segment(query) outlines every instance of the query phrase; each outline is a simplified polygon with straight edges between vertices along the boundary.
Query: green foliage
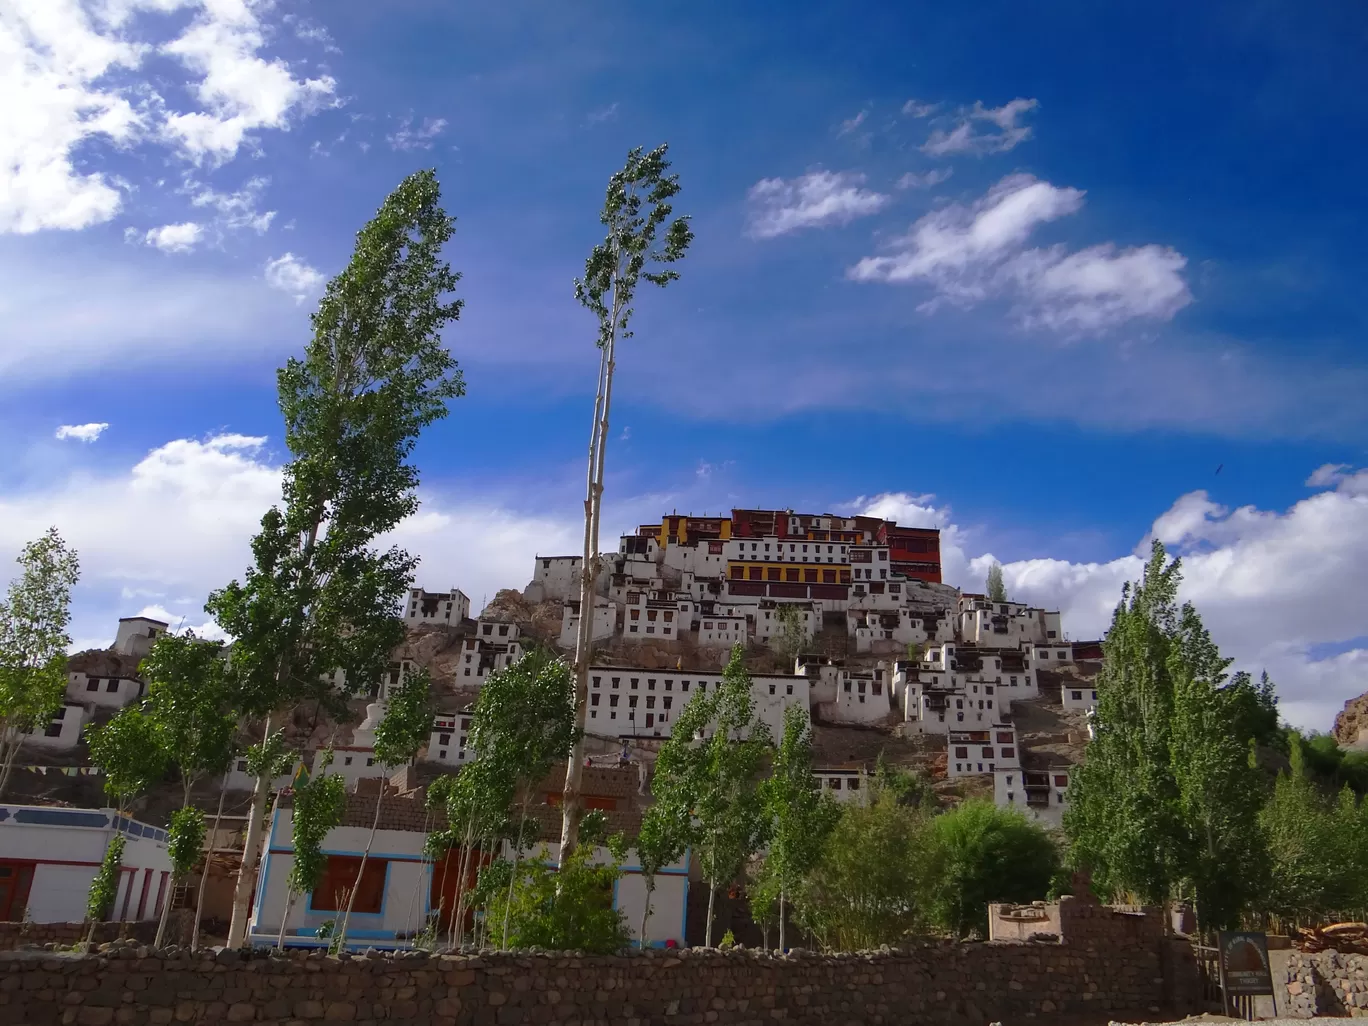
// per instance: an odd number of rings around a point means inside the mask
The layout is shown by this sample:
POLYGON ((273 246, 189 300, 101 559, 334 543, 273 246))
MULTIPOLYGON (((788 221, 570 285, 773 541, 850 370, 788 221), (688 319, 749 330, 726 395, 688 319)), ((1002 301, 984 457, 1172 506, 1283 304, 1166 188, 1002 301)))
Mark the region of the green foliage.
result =
POLYGON ((1255 828, 1264 785, 1250 765, 1251 745, 1268 736, 1268 719, 1277 713, 1271 685, 1265 677, 1257 687, 1244 676, 1226 683, 1227 660, 1221 657, 1192 605, 1177 605, 1180 562, 1169 563, 1162 545, 1156 541, 1141 583, 1125 587, 1104 646, 1104 663, 1099 677, 1096 734, 1083 765, 1073 775, 1065 823, 1075 864, 1091 868, 1095 884, 1107 895, 1134 894, 1152 903, 1195 892, 1200 923, 1207 929, 1232 925, 1257 897, 1266 864, 1261 835, 1255 828))
POLYGON ((578 951, 590 954, 608 954, 622 950, 630 941, 630 932, 621 912, 613 907, 613 890, 621 866, 621 844, 618 838, 607 845, 610 855, 609 862, 593 863, 594 844, 601 840, 602 817, 589 813, 581 823, 581 842, 557 870, 546 861, 550 853, 543 850, 541 859, 523 861, 518 868, 510 895, 501 889, 490 902, 488 915, 493 922, 503 920, 506 902, 512 948, 536 947, 559 951, 578 951))
POLYGON ((187 797, 195 781, 206 775, 223 771, 232 758, 236 716, 226 663, 219 644, 200 640, 189 632, 179 636, 165 634, 158 638, 139 667, 148 687, 142 710, 155 728, 168 760, 179 769, 187 797))
POLYGON ((402 682, 388 693, 383 717, 374 732, 374 750, 376 762, 381 766, 394 767, 403 765, 415 758, 432 733, 434 715, 430 693, 430 673, 424 668, 413 668, 406 673, 402 682))
POLYGON ((991 902, 1024 903, 1045 898, 1060 862, 1057 847, 1046 831, 1016 810, 999 808, 989 801, 969 801, 930 820, 926 836, 926 854, 921 877, 923 884, 923 905, 928 922, 961 939, 972 934, 987 938, 987 905, 991 902))
POLYGON ((54 527, 41 537, 25 545, 17 560, 22 571, 0 603, 0 795, 4 789, 24 734, 46 724, 61 707, 67 683, 66 651, 71 642, 67 633, 71 590, 79 576, 78 555, 66 545, 54 527))
MULTIPOLYGON (((738 879, 748 859, 766 842, 768 825, 757 785, 760 772, 771 747, 768 729, 754 715, 751 681, 742 661, 742 649, 736 646, 718 687, 710 694, 697 694, 685 707, 671 732, 682 742, 665 757, 664 745, 656 767, 657 777, 680 778, 668 785, 674 796, 671 800, 692 809, 692 833, 705 878, 713 892, 738 879)), ((710 940, 711 916, 707 932, 710 940)))
POLYGON ((1289 750, 1293 744, 1299 745, 1306 772, 1322 785, 1337 790, 1348 785, 1360 798, 1368 794, 1368 752, 1358 751, 1349 752, 1339 746, 1337 739, 1333 735, 1314 733, 1305 736, 1292 728, 1286 728, 1283 748, 1289 750))
POLYGON ((924 870, 926 812, 899 803, 896 793, 876 785, 867 804, 846 804, 824 846, 818 863, 794 894, 795 918, 827 950, 854 951, 896 944, 920 923, 921 917, 917 901, 918 881, 924 870))
POLYGON ((595 247, 586 262, 584 278, 575 280, 575 297, 598 318, 600 327, 599 346, 605 349, 613 338, 629 338, 635 291, 640 277, 662 288, 680 276, 670 267, 657 271, 646 270, 652 264, 671 264, 682 259, 693 239, 688 217, 676 218, 661 232, 674 211, 670 201, 680 190, 678 176, 666 174, 670 165, 666 157, 668 145, 662 145, 646 154, 640 147, 630 150, 624 168, 611 176, 599 221, 609 229, 606 239, 595 247))
POLYGON ((478 760, 461 768, 460 774, 439 776, 427 789, 428 807, 443 809, 449 825, 446 830, 429 832, 424 851, 430 858, 440 858, 447 850, 466 844, 468 840, 504 836, 509 830, 509 810, 514 795, 515 781, 509 767, 493 761, 478 760))
MULTIPOLYGON (((823 791, 813 774, 811 730, 805 710, 790 705, 785 711, 784 732, 774 756, 771 772, 759 788, 769 841, 759 876, 761 895, 773 893, 783 903, 802 886, 803 881, 821 857, 824 846, 841 813, 833 798, 823 791)), ((785 945, 782 920, 780 947, 785 945)))
POLYGON ((986 581, 986 596, 990 602, 1004 603, 1008 601, 1001 566, 998 562, 994 561, 989 568, 986 581))
POLYGON ((396 606, 410 582, 416 560, 397 549, 380 550, 373 543, 416 510, 418 471, 408 461, 420 430, 447 413, 447 401, 464 393, 461 377, 440 336, 444 326, 459 315, 460 302, 446 299, 459 279, 439 255, 455 224, 439 206, 439 188, 433 171, 422 171, 405 178, 360 233, 348 268, 330 282, 312 322, 314 335, 302 360, 292 358, 278 374, 278 393, 291 459, 284 468, 284 507, 268 511, 252 544, 253 562, 245 577, 212 594, 206 608, 235 640, 231 666, 242 688, 247 711, 263 714, 298 701, 314 701, 341 716, 345 697, 331 683, 339 668, 353 691, 380 677, 405 631, 396 606))
POLYGON ((1280 775, 1259 819, 1269 854, 1269 887, 1260 910, 1292 923, 1313 924, 1332 916, 1368 910, 1368 805, 1359 804, 1347 788, 1333 802, 1307 771, 1303 742, 1294 734, 1291 739, 1291 772, 1280 775))
POLYGON ((796 605, 788 603, 778 605, 774 615, 779 622, 778 643, 778 651, 787 660, 795 660, 809 640, 809 636, 806 630, 802 613, 796 605))
POLYGON ((86 730, 91 762, 102 770, 104 778, 104 789, 121 811, 134 798, 162 778, 166 771, 167 757, 162 735, 155 722, 138 707, 129 706, 119 712, 103 727, 91 725, 86 730))
POLYGON ((719 942, 719 948, 725 950, 735 947, 736 941, 732 931, 729 929, 724 932, 723 936, 719 942))
POLYGON ((92 882, 88 895, 87 918, 92 924, 104 921, 112 910, 117 894, 122 859, 125 848, 125 837, 120 833, 116 833, 111 839, 99 868, 92 882))
POLYGON ((292 821, 292 844, 294 855, 288 878, 288 889, 295 894, 311 893, 321 883, 328 861, 321 849, 328 832, 340 824, 346 808, 345 782, 341 775, 325 773, 333 758, 332 749, 323 752, 313 776, 295 786, 293 796, 292 821))
POLYGON ((494 674, 482 685, 475 707, 471 731, 471 744, 481 760, 491 760, 505 765, 522 780, 539 781, 555 763, 567 757, 579 735, 574 716, 575 686, 571 668, 552 652, 536 647, 504 670, 494 674))
POLYGON ((187 806, 174 811, 171 816, 168 831, 168 854, 172 863, 172 875, 178 879, 191 871, 202 855, 206 830, 205 816, 201 810, 192 806, 187 806))

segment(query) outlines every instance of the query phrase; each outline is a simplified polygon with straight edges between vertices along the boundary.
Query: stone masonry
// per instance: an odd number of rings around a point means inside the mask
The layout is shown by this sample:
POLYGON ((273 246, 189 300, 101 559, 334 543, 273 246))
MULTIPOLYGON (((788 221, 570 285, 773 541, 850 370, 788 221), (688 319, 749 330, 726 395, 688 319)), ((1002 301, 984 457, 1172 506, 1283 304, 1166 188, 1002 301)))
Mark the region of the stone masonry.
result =
POLYGON ((1344 954, 1331 950, 1313 954, 1289 952, 1287 967, 1287 1015, 1299 1018, 1315 1016, 1351 1017, 1368 1017, 1368 956, 1344 954))
POLYGON ((126 942, 97 955, 31 950, 0 954, 0 1021, 9 1026, 128 1026, 241 1022, 328 1026, 338 1023, 451 1026, 512 1026, 553 1023, 574 1026, 655 1026, 659 1024, 798 1024, 820 1026, 891 1023, 981 1026, 984 1021, 1069 1013, 1151 1012, 1186 1013, 1191 985, 1173 986, 1172 964, 1196 977, 1191 957, 1175 959, 1163 950, 1108 944, 932 944, 896 952, 827 956, 796 952, 784 957, 745 951, 681 950, 598 957, 550 953, 505 953, 476 956, 374 953, 338 958, 319 953, 155 952, 126 942))

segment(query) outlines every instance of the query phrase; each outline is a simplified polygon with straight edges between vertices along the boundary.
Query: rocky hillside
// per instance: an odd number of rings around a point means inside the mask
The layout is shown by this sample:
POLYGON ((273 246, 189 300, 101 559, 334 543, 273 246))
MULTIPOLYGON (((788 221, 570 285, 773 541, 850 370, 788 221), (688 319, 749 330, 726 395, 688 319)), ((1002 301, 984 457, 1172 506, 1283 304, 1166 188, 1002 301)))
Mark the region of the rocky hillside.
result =
POLYGON ((1368 700, 1368 691, 1356 698, 1347 701, 1343 710, 1337 715, 1334 723, 1333 732, 1339 744, 1345 746, 1354 745, 1362 739, 1368 740, 1368 700))

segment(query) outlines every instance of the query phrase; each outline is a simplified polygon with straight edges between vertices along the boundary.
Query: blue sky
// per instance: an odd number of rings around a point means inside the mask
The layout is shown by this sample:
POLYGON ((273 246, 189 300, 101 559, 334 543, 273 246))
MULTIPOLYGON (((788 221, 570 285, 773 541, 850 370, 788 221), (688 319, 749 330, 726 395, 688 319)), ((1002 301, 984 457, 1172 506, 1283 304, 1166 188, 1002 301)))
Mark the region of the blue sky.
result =
POLYGON ((1021 597, 1062 607, 1072 636, 1097 636, 1142 543, 1154 533, 1189 558, 1189 586, 1230 655, 1278 677, 1290 718, 1324 728, 1345 698, 1368 689, 1368 587, 1351 568, 1368 562, 1368 378, 1361 172, 1368 82, 1361 60, 1368 19, 1350 5, 1237 4, 865 5, 858 13, 820 4, 577 4, 203 0, 14 0, 0 5, 0 51, 25 55, 0 75, 21 103, 0 143, 0 393, 0 543, 8 549, 55 521, 87 555, 73 631, 79 641, 107 641, 114 617, 153 608, 197 624, 204 593, 244 566, 251 526, 272 497, 281 454, 273 368, 303 346, 320 284, 348 258, 352 234, 406 172, 435 166, 458 227, 449 251, 467 307, 448 337, 470 391, 421 442, 425 512, 400 535, 424 560, 423 583, 482 595, 527 582, 533 552, 572 548, 595 361, 592 318, 574 304, 571 283, 594 241, 604 184, 630 147, 668 142, 698 238, 675 287, 642 295, 637 333, 620 360, 607 502, 614 530, 673 508, 715 511, 735 505, 885 511, 944 527, 954 583, 976 586, 991 555, 1021 597))

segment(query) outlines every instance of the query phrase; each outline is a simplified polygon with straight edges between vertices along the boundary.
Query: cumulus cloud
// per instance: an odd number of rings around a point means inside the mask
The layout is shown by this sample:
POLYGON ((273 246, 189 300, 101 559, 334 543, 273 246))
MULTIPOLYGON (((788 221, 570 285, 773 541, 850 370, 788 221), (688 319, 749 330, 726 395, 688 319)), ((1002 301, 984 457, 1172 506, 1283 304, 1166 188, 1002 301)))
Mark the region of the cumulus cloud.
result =
POLYGON ((412 116, 402 118, 399 129, 393 134, 386 137, 392 149, 399 151, 407 151, 431 148, 436 137, 444 131, 448 122, 441 118, 425 118, 420 125, 414 128, 412 116))
MULTIPOLYGON (((1134 552, 1100 564, 1042 558, 1003 563, 1004 580, 1013 599, 1060 610, 1071 639, 1100 638, 1105 632, 1124 583, 1139 578, 1151 538, 1157 538, 1184 561, 1181 598, 1195 603, 1223 652, 1252 673, 1266 668, 1278 684, 1284 716, 1297 725, 1325 730, 1346 700, 1368 690, 1368 658, 1362 612, 1368 605, 1368 580, 1358 570, 1368 563, 1368 471, 1342 472, 1333 489, 1309 497, 1282 511, 1224 507, 1201 490, 1180 497, 1157 518, 1134 552)), ((990 552, 971 555, 975 534, 956 525, 949 510, 929 504, 930 497, 892 493, 856 504, 873 515, 894 516, 901 522, 942 528, 942 554, 947 582, 978 591, 994 558, 990 552)))
POLYGON ((169 114, 162 128, 193 162, 221 163, 233 157, 256 129, 288 129, 290 116, 296 112, 309 113, 332 101, 336 83, 329 75, 300 79, 283 59, 267 59, 259 54, 265 45, 265 30, 259 14, 266 6, 249 0, 207 0, 182 35, 161 47, 161 52, 179 61, 194 76, 189 87, 203 109, 169 114))
POLYGON ((899 189, 928 189, 949 179, 953 173, 951 168, 934 169, 921 173, 907 172, 898 179, 894 186, 899 189))
POLYGON ((915 99, 909 99, 904 104, 902 108, 902 113, 906 116, 914 118, 924 118, 934 113, 938 106, 937 104, 921 102, 915 99))
POLYGON ((324 275, 288 251, 281 257, 268 260, 265 269, 265 279, 269 286, 292 295, 298 304, 307 298, 318 291, 324 282, 324 275))
MULTIPOLYGON (((0 555, 17 552, 23 543, 55 524, 81 557, 82 577, 74 596, 73 634, 82 648, 111 642, 117 617, 144 614, 215 637, 219 636, 201 608, 209 591, 241 576, 251 559, 249 543, 266 509, 281 501, 281 471, 264 437, 227 433, 200 439, 176 439, 158 447, 132 465, 110 469, 96 476, 73 475, 30 493, 0 495, 0 555)), ((579 526, 572 520, 520 513, 491 500, 450 501, 441 493, 425 487, 420 510, 381 543, 400 545, 421 558, 418 580, 433 589, 458 585, 477 601, 505 587, 522 587, 529 581, 536 552, 577 551, 579 526)))
POLYGON ((962 115, 952 128, 934 130, 922 147, 923 152, 937 156, 964 153, 982 155, 1009 151, 1032 136, 1032 128, 1019 124, 1020 117, 1038 106, 1036 99, 1016 98, 997 108, 985 108, 980 101, 962 115), (997 130, 980 131, 978 125, 984 121, 997 130))
POLYGON ((200 224, 192 222, 170 224, 149 230, 142 238, 145 243, 167 253, 182 253, 191 251, 203 238, 204 230, 200 224))
POLYGON ((1070 253, 1063 247, 1027 248, 1028 240, 1038 227, 1077 212, 1083 205, 1084 191, 1056 186, 1025 173, 1006 176, 972 205, 952 204, 922 216, 905 235, 893 241, 891 254, 865 257, 847 271, 855 281, 930 285, 936 295, 922 307, 930 313, 943 301, 967 306, 998 295, 1013 299, 1016 314, 1024 324, 1074 332, 1103 330, 1134 318, 1170 319, 1193 298, 1181 274, 1187 259, 1171 248, 1149 245, 1119 249, 1111 242, 1070 253))
POLYGON ((86 443, 94 443, 110 425, 106 422, 77 425, 62 425, 57 428, 55 435, 56 440, 75 440, 86 443))
POLYGON ((793 179, 769 178, 756 183, 748 192, 749 209, 748 234, 760 239, 776 237, 806 228, 845 224, 855 219, 876 213, 888 204, 890 196, 864 188, 865 175, 854 172, 815 171, 793 179))
POLYGON ((0 232, 29 233, 47 229, 77 230, 112 219, 120 210, 128 184, 98 166, 98 144, 125 149, 151 142, 168 143, 193 162, 221 163, 233 157, 258 129, 288 129, 291 117, 309 112, 332 98, 335 87, 332 78, 298 76, 283 60, 264 57, 270 3, 248 0, 11 0, 0 20, 0 94, 7 99, 0 112, 0 232), (171 58, 186 72, 174 82, 198 102, 192 109, 175 110, 159 92, 168 78, 162 65, 153 78, 148 65, 158 56, 171 58), (167 36, 177 24, 165 16, 193 12, 177 35, 167 36))

